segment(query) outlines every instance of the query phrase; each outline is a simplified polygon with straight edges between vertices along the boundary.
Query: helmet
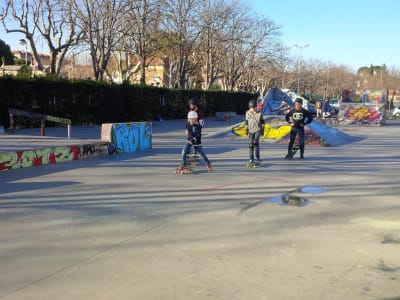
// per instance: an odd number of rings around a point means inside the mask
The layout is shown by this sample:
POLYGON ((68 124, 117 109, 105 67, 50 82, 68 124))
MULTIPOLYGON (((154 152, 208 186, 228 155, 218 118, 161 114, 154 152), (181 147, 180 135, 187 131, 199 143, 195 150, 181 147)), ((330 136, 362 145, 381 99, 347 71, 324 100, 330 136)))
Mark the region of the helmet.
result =
POLYGON ((193 104, 194 105, 198 106, 198 100, 194 98, 190 98, 192 99, 189 99, 189 105, 193 104))
POLYGON ((253 108, 256 107, 256 101, 254 100, 250 100, 248 104, 249 108, 253 108))
POLYGON ((198 116, 197 112, 193 111, 190 111, 187 116, 188 119, 192 119, 196 118, 197 120, 198 116))

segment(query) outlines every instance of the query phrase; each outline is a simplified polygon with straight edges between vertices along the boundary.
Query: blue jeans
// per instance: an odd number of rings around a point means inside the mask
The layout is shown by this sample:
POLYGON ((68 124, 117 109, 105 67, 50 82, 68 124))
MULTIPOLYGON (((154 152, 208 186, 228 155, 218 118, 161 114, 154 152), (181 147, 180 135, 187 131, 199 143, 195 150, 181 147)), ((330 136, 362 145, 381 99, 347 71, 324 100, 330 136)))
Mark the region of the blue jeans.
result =
POLYGON ((288 154, 292 149, 293 145, 295 141, 296 135, 298 135, 298 140, 300 151, 300 155, 303 156, 304 154, 304 147, 305 149, 304 142, 304 127, 296 128, 297 127, 292 127, 290 133, 290 139, 288 147, 288 154))
POLYGON ((258 161, 260 161, 260 152, 259 141, 261 133, 261 131, 256 131, 258 132, 251 133, 250 132, 248 136, 249 138, 249 157, 251 161, 254 161, 254 159, 258 161))
POLYGON ((204 160, 206 164, 209 164, 210 162, 208 158, 204 152, 202 146, 200 145, 193 145, 188 142, 187 141, 182 150, 182 159, 181 163, 185 165, 186 165, 187 161, 187 159, 186 157, 190 152, 191 147, 193 146, 196 151, 201 155, 204 160))

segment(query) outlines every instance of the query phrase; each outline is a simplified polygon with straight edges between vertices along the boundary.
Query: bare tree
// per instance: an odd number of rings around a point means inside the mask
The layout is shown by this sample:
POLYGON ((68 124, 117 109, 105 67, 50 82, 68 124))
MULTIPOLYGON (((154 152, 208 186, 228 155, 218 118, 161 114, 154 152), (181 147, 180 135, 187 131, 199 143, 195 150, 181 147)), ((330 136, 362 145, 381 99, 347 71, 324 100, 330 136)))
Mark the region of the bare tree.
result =
POLYGON ((203 83, 203 88, 210 89, 221 75, 219 67, 223 59, 225 58, 224 51, 221 51, 221 41, 223 41, 223 29, 226 22, 227 14, 224 13, 227 8, 226 0, 202 0, 199 9, 199 28, 201 28, 199 53, 201 57, 201 75, 203 83))
POLYGON ((400 83, 400 71, 399 67, 388 67, 388 72, 386 80, 386 87, 389 89, 394 90, 399 89, 400 83))
POLYGON ((287 71, 291 68, 289 67, 293 64, 293 60, 289 57, 288 53, 289 49, 290 48, 286 47, 280 43, 279 42, 276 46, 276 55, 271 59, 274 61, 275 69, 276 67, 277 76, 280 80, 281 81, 276 83, 278 87, 285 88, 287 87, 287 81, 288 83, 287 75, 287 71))
POLYGON ((104 80, 104 75, 113 51, 116 50, 121 38, 120 32, 122 28, 121 23, 127 7, 125 1, 121 0, 71 0, 73 10, 74 18, 78 27, 84 32, 85 38, 85 42, 89 48, 95 80, 104 80))
MULTIPOLYGON (((136 64, 129 63, 127 67, 130 73, 140 70, 140 83, 145 85, 146 75, 146 67, 156 52, 160 47, 160 44, 156 42, 159 37, 160 7, 159 1, 153 0, 137 0, 130 3, 126 13, 124 26, 125 30, 125 34, 123 40, 123 48, 126 49, 138 59, 136 64)), ((127 59, 129 59, 130 55, 126 55, 127 59)))
POLYGON ((78 32, 72 17, 72 9, 71 2, 60 0, 40 0, 37 7, 37 10, 34 14, 35 23, 41 35, 46 41, 50 51, 50 72, 53 73, 59 74, 62 66, 62 63, 69 49, 78 44, 82 35, 82 31, 78 32))
POLYGON ((29 43, 32 50, 32 54, 39 70, 43 70, 43 65, 36 44, 36 39, 44 39, 49 49, 50 59, 50 73, 55 74, 59 74, 61 69, 62 64, 66 54, 70 48, 77 44, 80 37, 80 33, 76 31, 75 24, 72 19, 70 2, 66 2, 61 0, 25 0, 23 1, 7 0, 4 16, 8 16, 18 24, 18 28, 8 28, 6 18, 1 21, 7 33, 22 33, 29 43))
POLYGON ((326 68, 326 64, 319 60, 315 59, 310 59, 306 62, 305 62, 303 78, 302 82, 304 86, 304 91, 310 95, 310 101, 313 95, 319 94, 325 97, 328 95, 327 85, 328 86, 327 80, 329 80, 328 69, 326 68))
POLYGON ((288 54, 288 48, 286 48, 279 42, 270 41, 270 48, 264 53, 262 50, 257 52, 248 58, 249 62, 247 63, 248 67, 244 71, 242 77, 239 81, 239 89, 257 93, 260 97, 264 97, 268 89, 272 87, 278 87, 285 88, 290 80, 289 78, 290 72, 288 72, 292 62, 288 54))
POLYGON ((35 8, 30 5, 31 3, 27 0, 13 1, 15 0, 7 0, 5 4, 7 4, 2 9, 2 16, 3 16, 1 21, 6 33, 20 33, 24 35, 26 40, 29 44, 34 56, 39 69, 39 70, 43 70, 43 66, 39 57, 37 49, 35 42, 35 36, 36 26, 34 26, 33 17, 33 12, 35 8), (10 29, 8 26, 8 19, 15 22, 15 26, 19 26, 10 29))
POLYGON ((255 15, 251 16, 246 8, 242 6, 232 4, 226 12, 228 14, 227 21, 224 31, 225 42, 222 43, 225 50, 225 59, 222 66, 223 78, 225 89, 232 91, 237 89, 241 85, 240 81, 245 73, 246 69, 252 66, 256 57, 263 57, 268 58, 271 52, 274 39, 278 34, 279 27, 275 25, 272 21, 266 18, 260 18, 255 15))
POLYGON ((162 3, 163 10, 162 25, 162 29, 165 33, 168 40, 169 52, 171 59, 171 70, 177 75, 175 76, 170 75, 175 79, 173 85, 180 88, 186 88, 187 86, 189 74, 195 70, 195 64, 192 59, 199 59, 195 56, 191 56, 195 53, 195 49, 198 45, 198 41, 201 30, 198 28, 196 19, 197 17, 196 10, 199 6, 198 0, 163 0, 162 3))

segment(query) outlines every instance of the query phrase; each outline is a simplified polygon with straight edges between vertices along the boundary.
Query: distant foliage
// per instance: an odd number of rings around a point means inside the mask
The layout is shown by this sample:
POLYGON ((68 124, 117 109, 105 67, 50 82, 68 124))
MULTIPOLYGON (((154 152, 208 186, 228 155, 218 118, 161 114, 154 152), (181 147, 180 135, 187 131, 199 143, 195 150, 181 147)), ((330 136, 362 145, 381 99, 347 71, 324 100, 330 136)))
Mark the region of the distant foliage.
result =
MULTIPOLYGON (((9 122, 8 107, 71 119, 74 125, 81 125, 98 124, 110 122, 128 122, 157 120, 157 115, 161 115, 163 119, 170 119, 185 118, 188 110, 188 100, 192 97, 197 97, 206 116, 213 117, 217 111, 231 111, 243 114, 247 108, 248 100, 257 97, 253 94, 233 92, 173 89, 124 84, 120 85, 87 80, 73 81, 61 79, 37 78, 33 79, 5 77, 0 79, 0 118, 6 126, 9 122)), ((16 123, 28 126, 32 121, 18 119, 16 123)))
POLYGON ((4 41, 0 39, 0 65, 3 64, 3 57, 5 65, 13 65, 14 63, 14 59, 9 45, 4 42, 4 41))

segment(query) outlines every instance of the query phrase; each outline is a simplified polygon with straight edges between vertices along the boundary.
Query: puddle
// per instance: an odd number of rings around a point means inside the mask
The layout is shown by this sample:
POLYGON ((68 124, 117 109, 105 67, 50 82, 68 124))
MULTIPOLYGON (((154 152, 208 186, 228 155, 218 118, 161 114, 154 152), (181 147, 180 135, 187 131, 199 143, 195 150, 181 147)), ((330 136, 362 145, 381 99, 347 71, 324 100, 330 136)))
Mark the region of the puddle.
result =
POLYGON ((289 194, 283 194, 285 195, 268 198, 265 198, 263 201, 275 203, 282 205, 297 206, 304 206, 308 204, 308 202, 310 201, 303 197, 296 196, 289 194))
POLYGON ((303 186, 285 193, 280 196, 265 198, 256 202, 251 203, 241 208, 238 214, 239 215, 252 208, 264 202, 270 202, 282 205, 301 207, 305 206, 311 202, 303 196, 295 195, 293 194, 321 194, 327 192, 327 190, 323 188, 315 186, 303 186))
POLYGON ((393 236, 389 235, 385 235, 384 238, 385 239, 381 242, 383 243, 396 244, 400 244, 400 238, 394 238, 393 236))
POLYGON ((298 188, 282 195, 280 196, 271 197, 263 199, 263 201, 275 203, 281 205, 295 206, 302 207, 307 205, 310 201, 306 198, 301 196, 295 195, 292 194, 295 193, 300 193, 317 194, 321 194, 327 192, 327 190, 323 188, 315 186, 304 186, 299 188, 298 188))

